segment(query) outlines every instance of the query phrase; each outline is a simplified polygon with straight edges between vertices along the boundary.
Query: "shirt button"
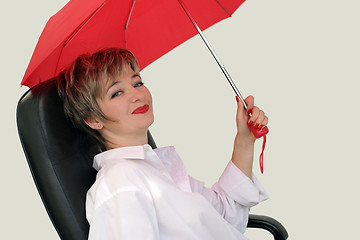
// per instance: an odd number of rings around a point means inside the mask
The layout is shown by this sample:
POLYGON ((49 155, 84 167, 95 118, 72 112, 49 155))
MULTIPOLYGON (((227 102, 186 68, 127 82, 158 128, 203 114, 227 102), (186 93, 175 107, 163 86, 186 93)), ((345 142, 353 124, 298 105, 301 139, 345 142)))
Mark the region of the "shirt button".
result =
POLYGON ((149 146, 145 146, 145 150, 148 151, 150 149, 149 146))

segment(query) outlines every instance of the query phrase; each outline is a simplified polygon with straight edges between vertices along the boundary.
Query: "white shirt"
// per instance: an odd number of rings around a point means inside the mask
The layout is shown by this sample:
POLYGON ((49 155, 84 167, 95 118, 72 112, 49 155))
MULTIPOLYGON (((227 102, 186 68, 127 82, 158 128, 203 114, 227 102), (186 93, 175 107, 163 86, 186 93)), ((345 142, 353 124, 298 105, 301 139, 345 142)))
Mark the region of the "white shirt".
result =
POLYGON ((118 240, 122 239, 141 240, 151 239, 168 240, 203 240, 220 239, 233 240, 246 239, 243 235, 247 225, 249 208, 268 198, 266 193, 254 176, 252 181, 244 174, 230 161, 224 172, 217 183, 210 189, 205 187, 203 183, 188 176, 183 163, 173 147, 153 149, 148 145, 113 149, 96 155, 94 159, 94 167, 98 172, 95 182, 88 192, 86 202, 86 210, 87 218, 90 225, 89 240, 118 240))

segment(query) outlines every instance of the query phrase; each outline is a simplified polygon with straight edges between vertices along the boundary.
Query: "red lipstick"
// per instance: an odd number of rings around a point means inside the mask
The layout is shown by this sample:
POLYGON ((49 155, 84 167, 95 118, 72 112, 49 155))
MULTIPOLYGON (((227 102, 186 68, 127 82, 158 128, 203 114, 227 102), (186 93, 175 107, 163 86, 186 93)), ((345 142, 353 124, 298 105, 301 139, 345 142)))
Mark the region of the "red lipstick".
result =
POLYGON ((146 104, 142 106, 135 109, 132 113, 133 114, 145 114, 149 109, 149 105, 146 104))

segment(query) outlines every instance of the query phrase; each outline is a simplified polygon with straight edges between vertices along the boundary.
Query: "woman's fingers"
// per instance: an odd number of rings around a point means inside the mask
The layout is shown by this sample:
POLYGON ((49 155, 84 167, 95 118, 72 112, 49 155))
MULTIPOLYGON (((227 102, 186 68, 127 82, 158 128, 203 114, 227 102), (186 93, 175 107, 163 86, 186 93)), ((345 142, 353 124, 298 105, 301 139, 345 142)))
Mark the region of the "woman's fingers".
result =
POLYGON ((248 123, 250 125, 254 125, 256 129, 257 128, 261 128, 267 125, 268 123, 268 119, 264 112, 260 109, 258 107, 254 106, 251 112, 251 117, 249 118, 248 123))
POLYGON ((251 95, 249 95, 245 100, 245 101, 247 105, 247 113, 250 114, 254 106, 254 97, 251 95))
POLYGON ((250 95, 245 99, 245 102, 247 106, 247 114, 244 108, 244 104, 238 96, 236 96, 236 99, 238 103, 237 122, 238 130, 242 132, 246 132, 249 131, 248 127, 245 125, 253 126, 258 129, 263 128, 268 125, 268 119, 264 112, 261 109, 254 105, 254 97, 250 95))

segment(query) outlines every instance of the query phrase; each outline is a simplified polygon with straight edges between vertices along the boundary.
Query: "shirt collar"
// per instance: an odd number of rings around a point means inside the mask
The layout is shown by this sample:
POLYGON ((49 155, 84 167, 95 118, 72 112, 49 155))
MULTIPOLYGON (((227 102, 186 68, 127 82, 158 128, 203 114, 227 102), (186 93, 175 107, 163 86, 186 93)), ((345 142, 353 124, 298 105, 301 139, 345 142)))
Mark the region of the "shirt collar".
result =
POLYGON ((94 157, 93 167, 98 171, 102 168, 107 160, 116 158, 117 159, 144 159, 145 155, 144 151, 147 150, 152 149, 150 145, 148 144, 144 144, 146 145, 133 146, 117 148, 109 150, 106 151, 98 154, 94 157))

